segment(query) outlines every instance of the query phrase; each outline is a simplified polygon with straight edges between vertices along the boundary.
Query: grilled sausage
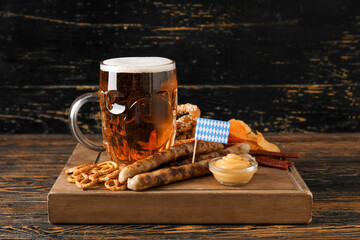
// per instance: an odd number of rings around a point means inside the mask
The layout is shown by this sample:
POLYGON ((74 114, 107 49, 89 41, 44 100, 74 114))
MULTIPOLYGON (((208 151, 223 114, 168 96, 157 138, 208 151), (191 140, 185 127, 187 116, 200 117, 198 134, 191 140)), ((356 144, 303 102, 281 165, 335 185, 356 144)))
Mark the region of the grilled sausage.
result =
MULTIPOLYGON (((196 162, 207 159, 212 158, 224 156, 231 153, 241 154, 242 153, 249 153, 250 149, 249 145, 245 143, 239 143, 228 147, 228 148, 216 151, 205 154, 199 155, 195 157, 194 162, 196 162)), ((168 164, 171 166, 178 166, 193 162, 192 161, 192 157, 187 157, 185 158, 177 161, 173 161, 168 164)))
MULTIPOLYGON (((119 181, 122 183, 126 181, 129 178, 141 173, 147 172, 151 170, 156 168, 162 164, 176 159, 180 157, 186 156, 192 154, 194 149, 194 142, 186 143, 181 145, 177 145, 170 148, 162 152, 156 153, 134 163, 122 169, 119 175, 119 181)), ((223 144, 219 143, 209 142, 203 142, 201 141, 197 143, 196 153, 199 154, 207 153, 219 150, 224 148, 223 144)))
POLYGON ((133 177, 128 179, 127 183, 127 187, 132 190, 142 190, 157 186, 165 185, 170 183, 184 180, 195 177, 206 175, 210 173, 209 166, 208 167, 210 160, 214 157, 223 156, 222 154, 226 152, 229 153, 233 153, 243 155, 248 155, 247 152, 249 152, 250 148, 247 144, 240 143, 215 153, 207 154, 202 155, 204 159, 200 161, 194 163, 190 163, 180 166, 174 167, 164 168, 151 172, 139 174, 133 177), (205 157, 211 155, 211 157, 205 158, 205 157))
POLYGON ((132 190, 142 190, 157 186, 165 185, 170 183, 179 181, 195 177, 206 175, 210 173, 208 165, 211 159, 206 159, 208 160, 203 160, 195 163, 191 163, 176 167, 165 168, 157 170, 153 172, 139 174, 133 177, 128 179, 127 183, 127 187, 132 190))

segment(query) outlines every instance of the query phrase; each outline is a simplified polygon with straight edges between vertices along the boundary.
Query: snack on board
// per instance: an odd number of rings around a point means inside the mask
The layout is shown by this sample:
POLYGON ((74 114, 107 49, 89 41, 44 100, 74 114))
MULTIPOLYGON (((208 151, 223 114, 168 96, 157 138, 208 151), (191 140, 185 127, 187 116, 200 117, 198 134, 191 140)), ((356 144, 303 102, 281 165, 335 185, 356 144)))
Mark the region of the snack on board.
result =
MULTIPOLYGON (((181 145, 177 145, 170 148, 161 152, 151 155, 146 158, 139 160, 132 164, 127 166, 121 170, 119 176, 119 180, 121 183, 125 182, 129 178, 131 178, 138 174, 142 173, 147 172, 158 167, 162 164, 169 162, 183 156, 191 155, 194 150, 194 142, 189 142, 191 143, 186 143, 181 145)), ((196 153, 199 154, 207 153, 222 149, 224 148, 223 144, 219 143, 211 142, 203 142, 201 141, 197 143, 196 153)))
POLYGON ((177 106, 177 115, 182 115, 187 114, 192 115, 196 117, 200 117, 201 113, 201 112, 197 105, 192 104, 188 103, 186 104, 182 104, 177 106))
POLYGON ((300 154, 296 153, 274 152, 258 150, 252 150, 251 149, 250 154, 254 156, 259 165, 287 170, 295 163, 292 162, 284 159, 287 158, 300 158, 300 154))
POLYGON ((256 131, 257 133, 257 140, 256 138, 257 146, 258 144, 260 150, 271 151, 276 152, 280 152, 280 149, 274 144, 267 141, 260 132, 256 131))
POLYGON ((122 184, 116 179, 109 179, 111 180, 107 180, 104 185, 105 185, 106 188, 112 191, 119 191, 126 190, 127 187, 126 184, 122 184))
POLYGON ((84 172, 81 172, 75 179, 75 183, 78 188, 83 189, 88 188, 95 185, 98 181, 97 182, 97 177, 99 173, 97 172, 91 172, 88 174, 84 172))
MULTIPOLYGON (((165 185, 171 183, 184 180, 195 177, 206 175, 210 173, 209 166, 209 162, 214 158, 208 156, 208 154, 204 154, 203 160, 194 163, 190 163, 175 167, 164 168, 151 172, 147 172, 135 175, 135 176, 127 180, 127 185, 128 189, 135 190, 142 190, 157 186, 165 185)), ((241 155, 245 155, 249 152, 249 147, 242 143, 240 143, 227 148, 222 151, 234 153, 241 155)), ((216 152, 222 152, 221 151, 216 152)))
MULTIPOLYGON (((211 159, 228 155, 229 154, 236 154, 253 160, 252 154, 260 165, 287 170, 294 163, 283 158, 300 158, 299 154, 295 153, 291 153, 271 152, 259 150, 250 150, 250 146, 245 143, 237 143, 224 149, 216 150, 212 150, 218 148, 217 144, 213 145, 212 148, 205 147, 211 151, 209 153, 199 154, 195 159, 195 163, 191 163, 191 157, 181 159, 182 154, 163 154, 172 157, 167 159, 173 159, 169 164, 170 167, 164 167, 154 171, 150 172, 151 169, 142 173, 138 173, 122 184, 118 179, 121 167, 116 167, 116 163, 111 162, 111 161, 99 164, 88 164, 79 166, 65 170, 69 174, 68 181, 75 183, 79 188, 84 189, 88 188, 102 182, 106 188, 112 191, 117 191, 129 189, 138 191, 175 182, 180 181, 199 176, 206 175, 210 173, 208 165, 211 159)), ((190 144, 185 147, 176 146, 183 152, 189 154, 191 150, 187 150, 190 144)))
POLYGON ((210 173, 208 168, 209 160, 204 160, 202 161, 188 164, 176 167, 164 168, 152 172, 148 172, 136 175, 132 178, 128 179, 127 183, 127 187, 132 190, 142 190, 157 186, 165 185, 171 183, 184 180, 195 177, 206 175, 210 173))
POLYGON ((67 179, 68 182, 75 183, 78 188, 85 189, 91 187, 99 183, 103 183, 106 188, 112 191, 117 191, 124 190, 128 188, 132 190, 143 190, 148 188, 167 184, 199 176, 210 174, 209 165, 210 160, 219 157, 225 156, 229 154, 238 154, 249 159, 254 159, 253 154, 260 165, 283 169, 287 169, 294 164, 284 158, 299 158, 299 154, 295 153, 281 153, 279 148, 274 144, 267 141, 260 132, 256 131, 256 135, 247 124, 240 120, 232 119, 229 121, 231 124, 229 136, 229 141, 230 146, 224 149, 224 145, 220 143, 198 141, 195 162, 191 164, 192 160, 191 156, 194 150, 194 138, 196 123, 196 118, 200 116, 200 110, 196 105, 188 104, 178 105, 177 111, 178 119, 176 122, 177 132, 174 146, 161 152, 156 153, 127 166, 119 166, 117 163, 110 161, 98 164, 85 164, 71 168, 66 170, 66 174, 70 174, 67 179), (154 171, 153 170, 159 167, 162 167, 154 171))
POLYGON ((104 183, 105 187, 111 190, 122 190, 126 189, 126 185, 121 185, 116 182, 120 171, 124 167, 119 165, 115 162, 111 161, 107 161, 99 164, 85 164, 78 166, 65 170, 66 174, 72 174, 68 176, 67 181, 71 183, 75 183, 76 186, 81 189, 86 189, 91 187, 99 183, 104 183))
POLYGON ((176 121, 176 140, 180 140, 193 138, 195 133, 196 119, 198 117, 200 117, 201 113, 200 109, 195 105, 188 103, 186 104, 182 104, 177 106, 177 115, 178 119, 176 121))
POLYGON ((71 174, 78 175, 79 173, 88 171, 92 169, 96 165, 92 164, 82 164, 84 165, 77 166, 69 169, 65 171, 67 174, 71 174))
POLYGON ((191 142, 193 142, 196 140, 194 138, 191 138, 187 139, 183 139, 175 140, 174 145, 174 146, 183 144, 191 142))
POLYGON ((250 144, 251 150, 262 150, 276 152, 280 152, 280 149, 274 144, 267 141, 260 132, 256 131, 257 133, 256 135, 247 124, 240 120, 232 119, 228 121, 231 123, 229 137, 229 144, 243 142, 250 144))
MULTIPOLYGON (((244 143, 238 143, 224 149, 216 151, 211 152, 206 154, 198 155, 195 157, 194 162, 196 162, 207 159, 225 156, 228 154, 235 153, 242 154, 246 154, 250 151, 250 147, 248 144, 244 143)), ((188 157, 183 159, 170 162, 169 165, 172 166, 178 166, 190 163, 192 162, 192 157, 188 157)))
POLYGON ((114 171, 109 173, 105 175, 103 175, 98 178, 98 182, 104 182, 108 181, 112 179, 117 179, 120 172, 119 168, 118 170, 114 170, 114 171))
POLYGON ((292 166, 294 163, 290 161, 286 160, 282 160, 268 157, 264 156, 255 156, 255 158, 259 165, 265 166, 282 169, 283 170, 288 170, 288 168, 292 166))

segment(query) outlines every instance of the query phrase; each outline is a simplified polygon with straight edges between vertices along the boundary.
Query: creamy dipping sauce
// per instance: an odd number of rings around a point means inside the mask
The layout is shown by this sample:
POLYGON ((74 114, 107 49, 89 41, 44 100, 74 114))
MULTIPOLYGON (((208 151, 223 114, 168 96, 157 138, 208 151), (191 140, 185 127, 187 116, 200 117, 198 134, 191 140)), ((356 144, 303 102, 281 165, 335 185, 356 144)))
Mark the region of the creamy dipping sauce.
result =
POLYGON ((249 160, 239 155, 235 154, 228 154, 228 155, 213 163, 214 166, 225 169, 242 169, 250 167, 250 163, 249 160))
POLYGON ((213 174, 217 181, 225 185, 235 186, 244 184, 251 180, 254 174, 257 170, 257 165, 256 161, 248 159, 239 155, 235 154, 229 154, 226 156, 221 158, 215 159, 211 161, 209 166, 210 170, 213 174))

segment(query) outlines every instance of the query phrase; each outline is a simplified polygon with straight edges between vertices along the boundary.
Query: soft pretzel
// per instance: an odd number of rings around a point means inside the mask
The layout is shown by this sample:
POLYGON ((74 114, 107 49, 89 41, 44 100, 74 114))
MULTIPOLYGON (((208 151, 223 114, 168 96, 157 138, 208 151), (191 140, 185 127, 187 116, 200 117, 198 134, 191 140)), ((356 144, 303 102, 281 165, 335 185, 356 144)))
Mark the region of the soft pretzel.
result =
POLYGON ((181 117, 176 121, 177 132, 181 133, 189 131, 196 126, 196 117, 192 115, 185 115, 181 117))
POLYGON ((196 117, 200 117, 201 113, 200 108, 199 110, 198 106, 188 103, 186 104, 182 104, 177 106, 177 115, 181 115, 186 114, 192 115, 196 117))
POLYGON ((199 118, 201 113, 199 108, 195 105, 189 103, 185 104, 178 105, 177 110, 177 116, 179 117, 176 121, 176 139, 186 139, 194 137, 194 131, 196 124, 196 119, 198 116, 199 118))

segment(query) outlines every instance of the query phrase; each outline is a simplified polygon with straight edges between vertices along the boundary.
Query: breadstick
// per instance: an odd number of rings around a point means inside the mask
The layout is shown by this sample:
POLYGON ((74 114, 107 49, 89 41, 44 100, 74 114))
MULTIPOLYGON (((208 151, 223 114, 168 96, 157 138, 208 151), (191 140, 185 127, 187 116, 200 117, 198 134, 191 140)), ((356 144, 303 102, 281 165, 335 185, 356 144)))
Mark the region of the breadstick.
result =
MULTIPOLYGON (((192 154, 194 149, 194 144, 192 141, 191 143, 187 143, 180 145, 174 146, 162 152, 156 153, 134 163, 122 169, 119 175, 119 179, 120 183, 124 182, 129 178, 141 173, 147 172, 154 169, 162 164, 176 159, 180 157, 186 156, 192 154)), ((196 153, 199 154, 207 153, 222 149, 224 148, 223 144, 219 143, 209 142, 205 142, 199 141, 197 145, 196 153)))

